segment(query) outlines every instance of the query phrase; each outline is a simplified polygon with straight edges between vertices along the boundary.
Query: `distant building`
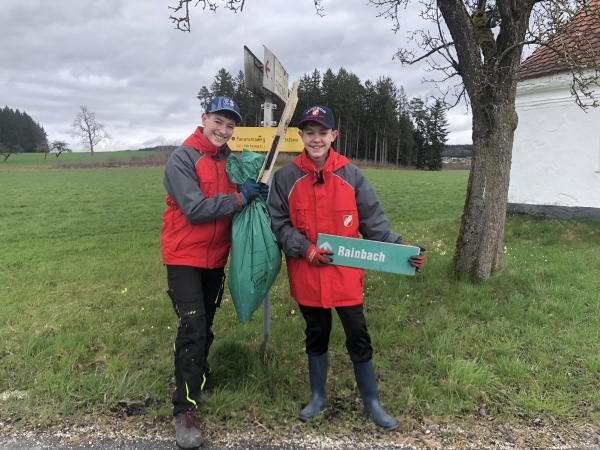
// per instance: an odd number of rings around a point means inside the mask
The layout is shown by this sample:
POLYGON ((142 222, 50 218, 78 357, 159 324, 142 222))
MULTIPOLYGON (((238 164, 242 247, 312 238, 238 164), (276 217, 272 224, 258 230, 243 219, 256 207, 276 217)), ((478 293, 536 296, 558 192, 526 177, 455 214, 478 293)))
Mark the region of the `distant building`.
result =
MULTIPOLYGON (((582 217, 600 220, 600 108, 588 108, 587 112, 581 109, 575 102, 571 92, 572 77, 568 69, 548 47, 539 47, 521 66, 520 79, 517 89, 516 107, 519 123, 515 135, 508 198, 508 212, 535 212, 558 218, 582 217)), ((600 61, 600 22, 596 16, 581 13, 573 19, 585 37, 586 48, 591 56, 585 56, 600 61)), ((600 8, 600 0, 592 0, 590 8, 600 8)), ((596 85, 594 93, 600 101, 600 89, 596 85)))

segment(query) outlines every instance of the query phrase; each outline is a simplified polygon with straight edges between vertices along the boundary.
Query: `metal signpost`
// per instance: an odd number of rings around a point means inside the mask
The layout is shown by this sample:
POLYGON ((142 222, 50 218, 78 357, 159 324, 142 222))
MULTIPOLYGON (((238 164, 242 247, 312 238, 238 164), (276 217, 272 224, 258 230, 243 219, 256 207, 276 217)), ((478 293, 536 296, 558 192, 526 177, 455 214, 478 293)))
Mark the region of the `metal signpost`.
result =
POLYGON ((286 104, 288 97, 289 76, 281 64, 269 49, 264 46, 264 70, 263 87, 268 91, 272 93, 282 100, 286 104))
POLYGON ((263 76, 264 67, 262 62, 244 45, 244 84, 246 88, 264 100, 263 76))
MULTIPOLYGON (((264 64, 244 45, 244 57, 245 87, 265 101, 261 106, 264 112, 263 120, 261 124, 264 127, 274 127, 278 125, 273 119, 273 110, 277 108, 273 101, 273 94, 281 99, 286 105, 280 126, 278 127, 274 138, 274 142, 267 154, 265 164, 269 160, 273 162, 283 142, 287 127, 297 101, 297 94, 292 105, 288 103, 288 75, 274 55, 265 46, 265 60, 264 64), (283 123, 286 116, 287 122, 283 123), (291 112, 287 111, 291 108, 291 112)), ((270 290, 263 300, 263 343, 268 346, 270 338, 270 290)), ((261 179, 265 169, 264 164, 258 181, 264 182, 271 186, 270 168, 265 174, 268 180, 261 179)), ((296 82, 293 91, 296 95, 298 82, 296 82)))

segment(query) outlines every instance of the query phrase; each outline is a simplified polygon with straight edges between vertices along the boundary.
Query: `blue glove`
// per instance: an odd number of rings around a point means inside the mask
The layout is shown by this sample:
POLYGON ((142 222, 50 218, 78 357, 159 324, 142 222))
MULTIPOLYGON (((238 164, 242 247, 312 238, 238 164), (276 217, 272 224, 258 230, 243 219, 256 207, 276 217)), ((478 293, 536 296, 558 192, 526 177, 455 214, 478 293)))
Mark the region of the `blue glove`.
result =
POLYGON ((260 184, 250 179, 248 179, 240 186, 239 191, 243 206, 245 206, 260 194, 261 187, 260 184))
POLYGON ((262 184, 261 182, 260 187, 260 194, 266 203, 268 196, 269 190, 269 186, 266 184, 262 184))

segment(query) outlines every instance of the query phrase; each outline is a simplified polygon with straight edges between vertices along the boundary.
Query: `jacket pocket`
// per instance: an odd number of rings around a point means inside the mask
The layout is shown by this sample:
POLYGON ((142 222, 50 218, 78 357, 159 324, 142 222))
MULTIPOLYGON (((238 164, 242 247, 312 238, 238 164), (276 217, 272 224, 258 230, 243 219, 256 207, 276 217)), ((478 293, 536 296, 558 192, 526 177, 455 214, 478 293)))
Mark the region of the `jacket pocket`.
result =
POLYGON ((356 209, 340 207, 337 207, 334 213, 334 230, 333 234, 349 237, 356 237, 358 232, 359 222, 358 213, 356 209))
POLYGON ((217 186, 216 179, 207 174, 208 175, 202 175, 200 178, 199 186, 205 198, 210 198, 214 197, 217 192, 217 186))
POLYGON ((292 221, 292 225, 306 235, 306 233, 310 228, 310 212, 309 208, 308 203, 304 202, 299 202, 295 205, 294 212, 294 217, 292 221))

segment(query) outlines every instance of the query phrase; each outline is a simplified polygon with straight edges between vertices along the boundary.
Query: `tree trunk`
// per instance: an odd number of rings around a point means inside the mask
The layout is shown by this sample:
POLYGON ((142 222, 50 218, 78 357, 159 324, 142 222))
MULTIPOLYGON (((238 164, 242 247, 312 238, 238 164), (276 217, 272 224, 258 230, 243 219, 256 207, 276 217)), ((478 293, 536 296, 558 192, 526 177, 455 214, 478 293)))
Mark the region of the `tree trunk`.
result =
POLYGON ((358 123, 357 128, 357 135, 356 148, 356 152, 355 157, 358 161, 359 150, 360 134, 360 123, 358 123))
POLYGON ((341 128, 341 117, 338 117, 338 139, 336 139, 335 145, 335 149, 337 153, 341 153, 340 150, 340 141, 341 137, 339 136, 341 128))
POLYGON ((94 146, 93 139, 90 132, 88 130, 89 142, 91 153, 91 157, 93 163, 94 157, 94 146))
POLYGON ((374 165, 377 165, 377 161, 378 145, 378 140, 379 136, 377 132, 376 134, 375 147, 374 153, 374 157, 373 162, 374 160, 374 165))
POLYGON ((457 274, 469 274, 477 280, 487 280, 494 270, 501 268, 502 258, 502 251, 514 133, 517 123, 517 117, 515 109, 515 89, 510 87, 502 90, 497 88, 489 98, 472 102, 473 114, 473 149, 472 164, 467 187, 467 194, 454 256, 454 269, 457 274))
MULTIPOLYGON (((463 82, 471 104, 473 119, 473 155, 467 190, 467 194, 453 260, 455 273, 471 275, 475 280, 487 280, 494 270, 502 268, 502 249, 514 134, 517 124, 515 105, 517 82, 523 43, 526 38, 532 10, 537 1, 496 0, 495 4, 501 19, 500 30, 496 38, 495 52, 488 53, 483 49, 471 16, 462 0, 437 0, 437 4, 452 37, 458 60, 455 66, 463 82)), ((479 5, 487 3, 479 1, 479 5)))
MULTIPOLYGON (((347 152, 347 148, 348 138, 349 132, 346 132, 344 139, 344 156, 348 156, 347 152)), ((347 121, 347 129, 350 130, 348 120, 347 121)))
POLYGON ((388 137, 386 133, 384 140, 384 151, 382 161, 383 163, 387 163, 388 161, 388 137))

